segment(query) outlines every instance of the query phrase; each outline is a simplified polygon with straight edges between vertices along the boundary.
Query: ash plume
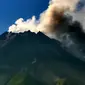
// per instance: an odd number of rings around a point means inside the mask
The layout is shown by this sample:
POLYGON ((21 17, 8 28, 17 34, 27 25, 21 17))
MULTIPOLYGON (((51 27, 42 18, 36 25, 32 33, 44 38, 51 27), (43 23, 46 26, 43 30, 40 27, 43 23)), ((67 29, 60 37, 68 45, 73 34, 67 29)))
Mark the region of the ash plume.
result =
POLYGON ((79 0, 61 0, 63 1, 59 0, 51 0, 49 1, 49 5, 48 7, 45 11, 40 14, 40 17, 37 21, 35 16, 34 15, 31 19, 27 19, 25 22, 23 18, 18 19, 15 23, 16 24, 11 25, 8 30, 8 32, 18 33, 27 31, 31 30, 30 31, 35 33, 42 32, 46 35, 50 37, 51 38, 57 39, 59 37, 63 34, 69 31, 69 25, 72 24, 72 16, 70 16, 66 13, 74 13, 76 9, 76 7, 79 2, 79 0))

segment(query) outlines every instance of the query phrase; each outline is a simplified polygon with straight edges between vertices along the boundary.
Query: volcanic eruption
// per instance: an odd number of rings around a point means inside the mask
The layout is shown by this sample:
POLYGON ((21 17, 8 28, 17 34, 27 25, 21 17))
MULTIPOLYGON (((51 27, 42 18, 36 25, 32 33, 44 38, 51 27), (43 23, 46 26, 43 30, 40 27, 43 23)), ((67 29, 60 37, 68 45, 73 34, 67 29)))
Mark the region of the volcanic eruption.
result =
POLYGON ((30 30, 32 32, 38 33, 39 31, 44 33, 46 35, 52 38, 54 37, 50 36, 51 35, 56 35, 54 36, 62 34, 68 31, 69 29, 68 25, 71 24, 72 24, 72 19, 71 14, 69 17, 68 15, 75 12, 76 8, 77 3, 78 5, 79 0, 61 0, 63 1, 59 0, 51 0, 49 1, 49 5, 48 7, 45 11, 41 13, 39 18, 37 21, 36 18, 37 17, 33 16, 32 19, 27 19, 25 22, 23 18, 18 19, 11 27, 10 25, 8 32, 18 33, 28 31, 30 30))
POLYGON ((50 38, 52 38, 59 41, 60 43, 61 41, 62 46, 66 47, 69 52, 77 56, 78 57, 83 57, 85 54, 80 51, 80 43, 84 44, 85 40, 84 26, 83 22, 84 24, 84 14, 81 13, 84 13, 84 8, 81 9, 83 10, 77 11, 77 5, 82 1, 76 0, 51 0, 49 1, 49 5, 48 7, 45 11, 41 13, 39 18, 37 21, 35 16, 34 15, 31 19, 27 19, 25 22, 23 18, 18 19, 15 23, 16 24, 11 25, 8 30, 9 34, 10 32, 15 33, 23 33, 27 31, 29 31, 33 32, 37 34, 39 32, 41 32, 50 38), (78 54, 79 52, 81 55, 81 56, 78 54), (82 14, 82 19, 81 17, 82 14), (74 50, 75 48, 75 52, 74 50))

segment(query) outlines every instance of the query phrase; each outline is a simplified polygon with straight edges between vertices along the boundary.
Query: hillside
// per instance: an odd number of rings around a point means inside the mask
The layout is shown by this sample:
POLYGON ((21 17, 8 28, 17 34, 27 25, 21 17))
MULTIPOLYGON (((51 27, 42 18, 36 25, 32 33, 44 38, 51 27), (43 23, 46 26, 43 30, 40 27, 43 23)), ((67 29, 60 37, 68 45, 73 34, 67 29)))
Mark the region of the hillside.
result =
POLYGON ((35 85, 85 85, 85 62, 82 61, 76 57, 67 52, 62 48, 60 43, 59 42, 49 38, 43 34, 41 33, 35 34, 30 32, 20 33, 18 34, 5 32, 5 33, 0 36, 0 85, 35 85), (60 81, 60 84, 59 83, 60 81))

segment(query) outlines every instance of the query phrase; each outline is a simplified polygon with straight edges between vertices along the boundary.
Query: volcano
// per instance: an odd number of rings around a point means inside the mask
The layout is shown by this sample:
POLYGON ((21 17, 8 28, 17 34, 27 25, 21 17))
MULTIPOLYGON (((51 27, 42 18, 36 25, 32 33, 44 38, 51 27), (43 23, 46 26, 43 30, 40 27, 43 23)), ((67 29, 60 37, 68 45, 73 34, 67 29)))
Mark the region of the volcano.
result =
POLYGON ((85 85, 85 62, 74 56, 68 52, 63 48, 62 47, 60 42, 53 39, 51 39, 43 34, 44 33, 39 32, 38 34, 32 33, 29 30, 28 32, 20 33, 10 33, 6 32, 1 35, 0 36, 0 85, 85 85))

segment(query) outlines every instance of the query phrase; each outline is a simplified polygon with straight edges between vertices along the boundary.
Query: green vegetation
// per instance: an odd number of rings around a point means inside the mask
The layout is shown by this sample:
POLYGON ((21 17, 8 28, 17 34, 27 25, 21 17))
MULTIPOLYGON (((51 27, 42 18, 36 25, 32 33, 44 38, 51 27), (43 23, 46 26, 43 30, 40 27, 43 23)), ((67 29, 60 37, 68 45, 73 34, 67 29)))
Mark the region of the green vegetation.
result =
POLYGON ((35 80, 37 79, 33 77, 26 72, 22 72, 18 73, 10 79, 8 83, 5 85, 46 85, 44 83, 37 80, 35 80))
POLYGON ((65 83, 66 79, 62 78, 57 78, 55 82, 56 82, 56 85, 65 85, 65 83))
POLYGON ((26 74, 24 73, 19 73, 17 74, 11 78, 7 85, 22 85, 22 83, 23 83, 26 76, 26 74))

